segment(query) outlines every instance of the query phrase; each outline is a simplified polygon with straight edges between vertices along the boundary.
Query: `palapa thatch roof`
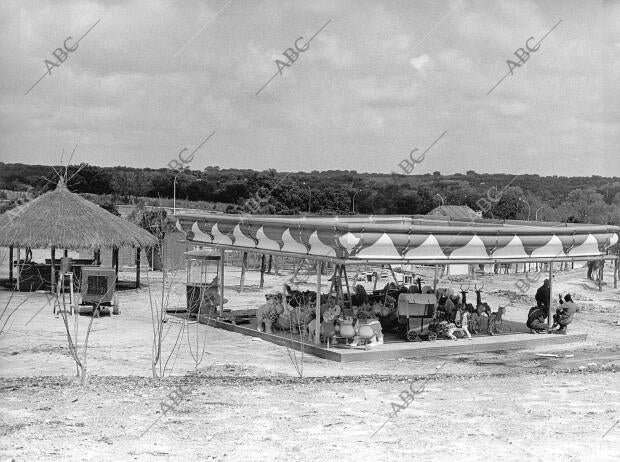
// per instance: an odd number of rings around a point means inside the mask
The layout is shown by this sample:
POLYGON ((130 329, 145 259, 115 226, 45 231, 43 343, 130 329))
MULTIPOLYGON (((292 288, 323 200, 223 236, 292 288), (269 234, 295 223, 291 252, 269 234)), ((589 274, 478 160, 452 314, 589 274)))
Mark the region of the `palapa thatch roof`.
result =
POLYGON ((118 217, 78 195, 69 191, 61 178, 56 188, 19 207, 0 215, 0 246, 43 248, 56 247, 65 249, 83 249, 121 247, 125 246, 140 247, 155 245, 158 241, 152 234, 128 221, 118 217))

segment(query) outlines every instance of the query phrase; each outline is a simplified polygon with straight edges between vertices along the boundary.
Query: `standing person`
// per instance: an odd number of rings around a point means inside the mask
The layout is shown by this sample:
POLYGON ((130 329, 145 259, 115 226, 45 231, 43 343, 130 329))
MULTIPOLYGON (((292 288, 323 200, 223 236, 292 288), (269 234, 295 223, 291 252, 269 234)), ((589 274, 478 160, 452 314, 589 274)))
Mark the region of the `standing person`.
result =
POLYGON ((542 286, 536 291, 535 299, 539 308, 544 308, 548 312, 550 300, 550 284, 549 279, 545 279, 542 286))
POLYGON ((553 317, 554 323, 552 329, 559 325, 559 329, 555 332, 561 334, 566 334, 567 326, 573 321, 574 315, 578 310, 579 312, 579 307, 574 303, 570 294, 567 294, 564 298, 563 302, 560 296, 560 302, 561 306, 556 310, 556 313, 553 317))

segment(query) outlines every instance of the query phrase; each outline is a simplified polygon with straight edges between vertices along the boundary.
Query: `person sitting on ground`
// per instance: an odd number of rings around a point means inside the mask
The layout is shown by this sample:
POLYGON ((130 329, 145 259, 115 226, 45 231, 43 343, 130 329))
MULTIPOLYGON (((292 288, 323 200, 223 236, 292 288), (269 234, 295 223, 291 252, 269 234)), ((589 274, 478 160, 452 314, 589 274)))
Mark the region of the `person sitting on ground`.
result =
POLYGON ((550 300, 550 284, 549 279, 545 279, 542 286, 537 290, 535 297, 536 302, 538 307, 544 307, 548 312, 550 300))
POLYGON ((556 314, 553 317, 554 323, 552 329, 559 326, 557 333, 566 334, 567 326, 573 321, 574 315, 578 310, 579 312, 579 307, 574 303, 570 294, 567 294, 564 298, 564 302, 560 296, 560 302, 561 306, 556 310, 556 314))
POLYGON ((548 326, 546 321, 547 317, 547 312, 545 308, 539 307, 535 307, 535 309, 531 309, 527 320, 526 325, 532 332, 537 333, 548 333, 548 326))
POLYGON ((456 313, 457 309, 461 306, 461 299, 460 295, 451 295, 447 300, 445 304, 446 319, 450 322, 455 322, 456 313))

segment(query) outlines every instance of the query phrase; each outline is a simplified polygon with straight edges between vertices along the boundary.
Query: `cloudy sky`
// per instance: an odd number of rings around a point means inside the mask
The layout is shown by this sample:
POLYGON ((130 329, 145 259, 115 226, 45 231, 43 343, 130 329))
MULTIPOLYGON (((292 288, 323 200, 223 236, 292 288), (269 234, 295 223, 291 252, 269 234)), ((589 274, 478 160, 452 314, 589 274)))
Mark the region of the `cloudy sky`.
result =
POLYGON ((0 85, 0 161, 54 164, 78 142, 74 163, 163 167, 184 148, 195 149, 213 130, 217 133, 197 151, 191 168, 211 166, 298 171, 345 169, 369 172, 398 171, 398 164, 416 147, 422 152, 445 131, 413 173, 475 171, 567 175, 620 175, 620 1, 547 0, 369 0, 255 1, 245 0, 27 1, 3 1, 0 13, 1 80, 0 85), (488 94, 489 90, 510 70, 506 60, 520 61, 512 54, 532 36, 531 47, 556 25, 534 54, 488 94), (285 68, 256 96, 257 91, 278 71, 277 59, 290 63, 282 54, 300 36, 299 46, 328 23, 295 62, 285 68), (99 20, 64 62, 47 73, 45 60, 59 62, 52 54, 70 35, 69 46, 99 20), (44 74, 44 78, 29 92, 25 92, 44 74))

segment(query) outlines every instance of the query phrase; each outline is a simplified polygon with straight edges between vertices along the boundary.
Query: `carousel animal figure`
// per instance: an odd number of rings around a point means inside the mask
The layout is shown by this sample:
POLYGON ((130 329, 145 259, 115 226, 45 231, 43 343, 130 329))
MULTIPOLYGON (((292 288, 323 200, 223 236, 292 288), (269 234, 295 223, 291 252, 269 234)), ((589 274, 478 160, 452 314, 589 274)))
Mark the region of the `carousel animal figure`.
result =
POLYGON ((359 312, 356 320, 354 326, 355 335, 351 344, 352 347, 358 346, 360 341, 364 341, 366 347, 369 346, 375 346, 383 343, 383 335, 381 325, 379 321, 371 317, 366 312, 359 312))
MULTIPOLYGON (((459 340, 453 333, 458 332, 465 334, 462 328, 457 327, 455 323, 449 322, 444 320, 439 323, 437 327, 437 332, 442 334, 450 339, 455 340, 459 340)), ((472 337, 467 337, 470 338, 472 337)))
POLYGON ((482 290, 483 292, 484 285, 482 285, 479 289, 475 283, 476 302, 476 307, 477 307, 483 304, 481 296, 482 290))
POLYGON ((592 280, 598 282, 601 274, 604 267, 605 261, 603 260, 591 260, 587 262, 588 271, 587 269, 587 279, 592 280), (592 276, 595 275, 596 279, 592 276))
POLYGON ((420 290, 417 285, 413 284, 411 285, 410 285, 408 289, 408 293, 413 294, 420 293, 420 290))
POLYGON ((474 334, 478 333, 476 331, 476 321, 477 313, 473 306, 473 304, 469 303, 467 303, 465 307, 465 311, 468 313, 467 318, 467 327, 469 332, 474 334))
POLYGON ((355 338, 356 333, 354 325, 354 321, 353 317, 349 316, 345 316, 338 319, 338 326, 339 324, 338 332, 341 337, 345 338, 345 341, 348 345, 348 341, 355 338))
POLYGON ((477 306, 476 313, 472 316, 476 325, 474 333, 478 334, 482 332, 488 332, 489 320, 489 316, 491 313, 491 309, 489 305, 485 302, 477 306))
POLYGON ((282 298, 281 294, 266 294, 266 303, 259 307, 258 307, 256 315, 257 321, 257 330, 260 332, 264 332, 269 334, 273 334, 273 328, 279 317, 280 313, 284 311, 281 300, 282 298))
MULTIPOLYGON (((340 306, 336 304, 333 298, 330 298, 328 302, 329 307, 322 315, 322 321, 320 326, 319 339, 325 339, 329 338, 334 340, 338 330, 336 324, 337 319, 339 318, 342 312, 340 306)), ((306 326, 307 328, 309 341, 314 341, 316 334, 316 320, 311 320, 306 326)))
POLYGON ((457 311, 457 315, 460 314, 459 321, 457 325, 461 330, 467 337, 467 338, 471 340, 471 334, 469 330, 469 325, 470 313, 465 306, 465 309, 457 311))
POLYGON ((470 288, 468 285, 468 287, 464 289, 463 286, 460 286, 460 290, 462 297, 462 304, 465 305, 467 304, 467 294, 470 288))
POLYGON ((422 293, 425 294, 432 294, 434 292, 432 287, 428 285, 426 285, 422 287, 422 293))
POLYGON ((506 307, 500 306, 497 312, 492 312, 489 317, 488 327, 488 331, 489 335, 493 335, 496 333, 501 333, 503 329, 503 317, 506 311, 506 307))

